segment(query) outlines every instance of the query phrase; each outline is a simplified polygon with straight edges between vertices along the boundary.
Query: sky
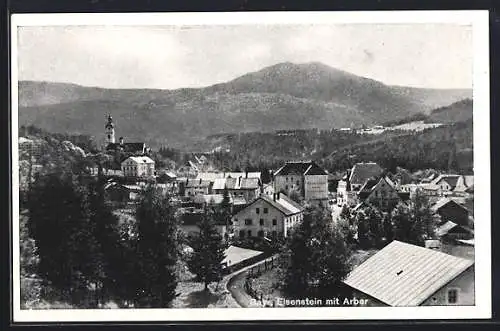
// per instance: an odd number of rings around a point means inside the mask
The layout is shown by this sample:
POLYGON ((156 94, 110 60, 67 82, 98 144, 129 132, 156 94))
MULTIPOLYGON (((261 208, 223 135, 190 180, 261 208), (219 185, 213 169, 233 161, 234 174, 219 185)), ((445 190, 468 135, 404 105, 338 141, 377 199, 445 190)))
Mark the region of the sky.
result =
POLYGON ((450 24, 377 24, 326 25, 155 26, 26 26, 18 28, 18 76, 20 80, 29 80, 63 82, 110 88, 148 88, 171 89, 189 87, 201 87, 228 81, 249 72, 253 72, 281 62, 305 63, 318 62, 390 85, 436 88, 472 88, 472 68, 473 62, 472 27, 450 24))

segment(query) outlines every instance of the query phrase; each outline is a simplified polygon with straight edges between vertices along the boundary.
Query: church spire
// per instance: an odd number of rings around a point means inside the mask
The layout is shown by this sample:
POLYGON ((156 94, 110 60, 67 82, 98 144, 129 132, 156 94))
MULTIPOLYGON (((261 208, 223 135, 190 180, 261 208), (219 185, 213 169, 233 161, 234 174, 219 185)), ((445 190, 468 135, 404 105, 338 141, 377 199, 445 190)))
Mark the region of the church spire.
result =
POLYGON ((105 126, 105 134, 106 138, 105 140, 107 144, 111 143, 115 143, 115 133, 113 120, 111 114, 109 114, 107 120, 107 122, 105 126))

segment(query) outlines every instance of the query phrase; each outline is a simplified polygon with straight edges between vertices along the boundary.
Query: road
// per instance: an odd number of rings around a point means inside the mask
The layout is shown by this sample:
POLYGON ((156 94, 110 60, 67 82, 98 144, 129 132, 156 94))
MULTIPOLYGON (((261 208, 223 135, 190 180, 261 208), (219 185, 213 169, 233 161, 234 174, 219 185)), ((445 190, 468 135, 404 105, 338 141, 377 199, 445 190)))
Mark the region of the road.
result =
POLYGON ((228 279, 226 287, 229 291, 234 299, 240 306, 245 308, 250 307, 260 307, 262 306, 255 302, 249 294, 245 291, 244 287, 244 283, 249 269, 258 265, 263 264, 265 260, 271 259, 273 257, 269 257, 264 260, 262 260, 235 272, 235 273, 228 275, 228 279))

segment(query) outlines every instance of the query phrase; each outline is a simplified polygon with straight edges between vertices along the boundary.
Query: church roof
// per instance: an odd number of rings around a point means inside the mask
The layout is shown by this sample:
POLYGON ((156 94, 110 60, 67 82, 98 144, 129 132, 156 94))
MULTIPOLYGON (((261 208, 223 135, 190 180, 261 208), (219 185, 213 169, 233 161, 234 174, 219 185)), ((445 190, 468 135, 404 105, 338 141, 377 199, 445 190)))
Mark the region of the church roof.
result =
POLYGON ((124 144, 116 143, 109 143, 107 147, 106 146, 106 150, 111 151, 109 150, 115 151, 121 149, 125 152, 138 153, 144 153, 145 147, 145 143, 141 142, 132 142, 128 143, 122 143, 124 144))

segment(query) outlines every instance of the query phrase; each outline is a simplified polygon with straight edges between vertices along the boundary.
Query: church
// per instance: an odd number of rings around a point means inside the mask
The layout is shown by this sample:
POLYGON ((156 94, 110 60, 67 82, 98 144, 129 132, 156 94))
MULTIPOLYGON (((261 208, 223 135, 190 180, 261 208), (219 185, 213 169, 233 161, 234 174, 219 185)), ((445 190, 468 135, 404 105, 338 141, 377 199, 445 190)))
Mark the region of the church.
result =
POLYGON ((115 127, 112 116, 108 115, 107 123, 105 125, 105 148, 106 152, 122 152, 136 156, 146 155, 149 151, 144 142, 125 142, 123 137, 120 137, 118 143, 116 143, 115 138, 115 127))

